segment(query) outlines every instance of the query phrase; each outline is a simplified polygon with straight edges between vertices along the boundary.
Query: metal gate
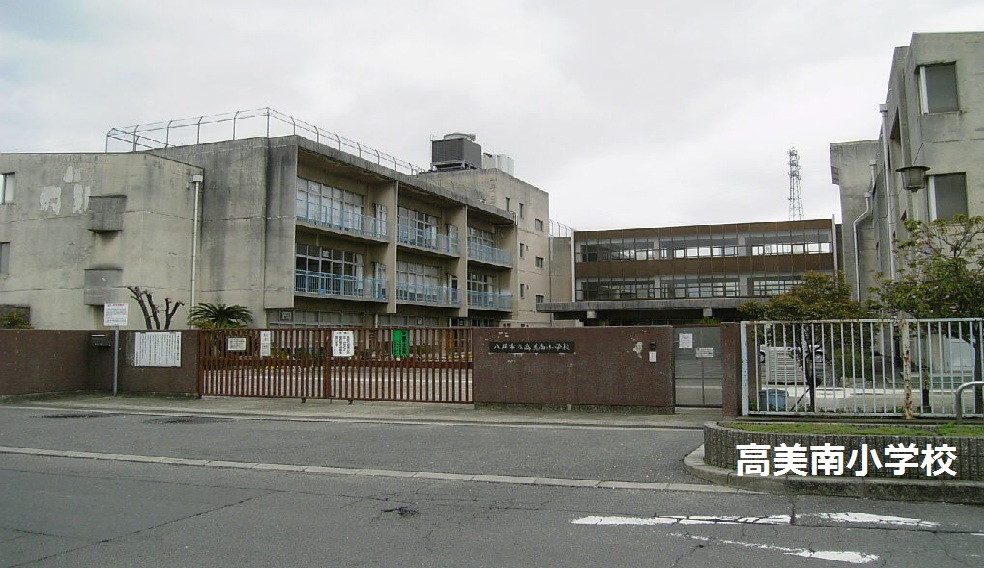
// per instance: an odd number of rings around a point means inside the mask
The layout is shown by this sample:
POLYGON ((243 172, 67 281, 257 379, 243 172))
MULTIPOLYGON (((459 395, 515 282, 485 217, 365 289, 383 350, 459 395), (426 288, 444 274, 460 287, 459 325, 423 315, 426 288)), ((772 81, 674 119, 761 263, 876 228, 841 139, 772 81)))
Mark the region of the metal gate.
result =
POLYGON ((722 407, 722 378, 721 333, 720 326, 702 326, 700 327, 674 327, 674 385, 676 406, 714 407, 722 407))
POLYGON ((358 400, 472 403, 472 328, 415 328, 297 329, 259 329, 203 330, 200 337, 199 390, 200 395, 295 398, 329 398, 358 400))

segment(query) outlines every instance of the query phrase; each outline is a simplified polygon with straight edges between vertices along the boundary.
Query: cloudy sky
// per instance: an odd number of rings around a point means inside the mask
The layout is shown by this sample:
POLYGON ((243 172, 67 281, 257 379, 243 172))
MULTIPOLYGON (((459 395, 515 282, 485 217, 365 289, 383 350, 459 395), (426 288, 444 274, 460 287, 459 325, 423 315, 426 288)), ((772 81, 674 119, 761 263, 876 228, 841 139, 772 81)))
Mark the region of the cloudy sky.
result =
POLYGON ((835 187, 829 181, 829 143, 876 138, 894 46, 908 45, 912 32, 984 31, 984 4, 978 0, 693 0, 499 0, 493 1, 443 0, 229 0, 0 0, 0 152, 102 151, 109 128, 269 107, 425 168, 430 163, 430 139, 451 132, 476 133, 484 151, 512 156, 516 176, 550 193, 552 219, 579 229, 592 229, 788 219, 788 150, 794 146, 801 156, 803 205, 807 218, 840 217, 835 187))

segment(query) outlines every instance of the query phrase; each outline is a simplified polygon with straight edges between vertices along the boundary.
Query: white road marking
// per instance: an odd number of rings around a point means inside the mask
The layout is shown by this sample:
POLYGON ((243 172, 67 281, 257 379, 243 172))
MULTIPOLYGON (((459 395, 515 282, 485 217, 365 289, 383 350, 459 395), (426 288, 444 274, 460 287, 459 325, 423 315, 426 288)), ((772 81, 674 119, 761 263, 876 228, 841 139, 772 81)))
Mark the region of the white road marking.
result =
POLYGON ((864 513, 826 513, 808 514, 803 516, 815 517, 825 521, 848 523, 857 523, 887 525, 894 526, 914 528, 939 528, 939 523, 910 518, 891 516, 886 516, 864 513))
POLYGON ((735 525, 751 524, 774 525, 788 525, 791 519, 787 514, 766 517, 710 516, 667 516, 646 518, 613 516, 589 516, 573 520, 572 524, 604 526, 625 526, 684 525, 701 525, 718 524, 735 525))
POLYGON ((779 552, 786 555, 843 562, 854 564, 865 564, 879 560, 879 556, 851 551, 840 551, 820 550, 798 549, 771 545, 719 539, 714 539, 707 537, 675 533, 669 535, 704 542, 727 544, 755 549, 779 552))
MULTIPOLYGON (((751 524, 766 525, 792 525, 792 518, 788 515, 777 515, 758 517, 690 515, 692 516, 683 516, 631 517, 619 516, 590 516, 574 519, 571 524, 606 526, 644 526, 667 525, 747 525, 751 524)), ((827 513, 801 514, 799 518, 814 518, 831 523, 873 524, 896 527, 930 529, 940 527, 938 523, 911 518, 848 512, 844 513, 827 513)))

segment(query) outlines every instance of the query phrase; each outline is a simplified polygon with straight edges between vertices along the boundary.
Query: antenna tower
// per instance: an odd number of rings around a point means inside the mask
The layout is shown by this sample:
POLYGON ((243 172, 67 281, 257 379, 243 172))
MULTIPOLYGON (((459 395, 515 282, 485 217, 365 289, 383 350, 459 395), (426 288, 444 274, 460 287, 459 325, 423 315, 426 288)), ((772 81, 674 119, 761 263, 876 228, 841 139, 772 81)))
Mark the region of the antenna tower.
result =
POLYGON ((801 190, 801 178, 799 160, 799 154, 795 148, 791 148, 788 152, 789 160, 789 195, 788 199, 789 203, 789 220, 803 220, 804 218, 801 190))

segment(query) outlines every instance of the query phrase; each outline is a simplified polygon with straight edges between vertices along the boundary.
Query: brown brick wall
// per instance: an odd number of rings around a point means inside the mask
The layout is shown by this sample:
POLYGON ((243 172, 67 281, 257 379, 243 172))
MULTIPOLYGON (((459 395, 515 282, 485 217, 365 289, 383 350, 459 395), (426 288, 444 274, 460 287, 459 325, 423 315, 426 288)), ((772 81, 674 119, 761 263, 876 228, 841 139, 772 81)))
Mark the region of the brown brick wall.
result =
POLYGON ((672 379, 673 357, 673 331, 671 327, 585 327, 581 328, 513 328, 475 329, 473 397, 476 404, 523 404, 549 406, 581 406, 648 407, 672 412, 674 393, 672 379), (553 341, 573 341, 575 350, 574 354, 536 353, 490 353, 490 342, 549 342, 553 341), (656 363, 649 362, 650 343, 655 343, 657 356, 656 363))

